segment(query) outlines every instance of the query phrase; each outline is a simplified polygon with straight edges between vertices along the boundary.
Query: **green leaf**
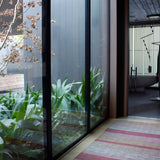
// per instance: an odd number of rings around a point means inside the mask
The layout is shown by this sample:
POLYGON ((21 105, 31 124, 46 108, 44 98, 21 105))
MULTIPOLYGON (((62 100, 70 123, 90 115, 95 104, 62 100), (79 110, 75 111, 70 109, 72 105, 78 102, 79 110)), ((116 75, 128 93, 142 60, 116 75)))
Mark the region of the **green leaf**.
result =
POLYGON ((37 158, 43 151, 43 149, 35 149, 33 150, 29 150, 23 153, 23 155, 24 155, 30 158, 37 158))
POLYGON ((0 137, 0 148, 1 150, 4 146, 4 139, 3 141, 2 137, 0 137))
POLYGON ((19 111, 18 113, 17 111, 16 120, 16 121, 23 120, 26 114, 27 106, 27 102, 24 102, 21 107, 19 111))

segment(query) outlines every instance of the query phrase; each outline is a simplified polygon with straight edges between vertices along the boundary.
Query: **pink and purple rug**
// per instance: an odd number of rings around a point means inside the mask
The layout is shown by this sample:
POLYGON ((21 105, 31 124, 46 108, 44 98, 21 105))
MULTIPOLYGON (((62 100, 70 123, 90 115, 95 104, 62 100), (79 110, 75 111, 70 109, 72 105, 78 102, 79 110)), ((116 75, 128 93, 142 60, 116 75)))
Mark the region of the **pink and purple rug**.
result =
POLYGON ((160 160, 160 121, 154 121, 154 123, 151 119, 151 123, 148 121, 139 121, 124 119, 118 119, 98 138, 88 147, 74 159, 77 160, 160 160))

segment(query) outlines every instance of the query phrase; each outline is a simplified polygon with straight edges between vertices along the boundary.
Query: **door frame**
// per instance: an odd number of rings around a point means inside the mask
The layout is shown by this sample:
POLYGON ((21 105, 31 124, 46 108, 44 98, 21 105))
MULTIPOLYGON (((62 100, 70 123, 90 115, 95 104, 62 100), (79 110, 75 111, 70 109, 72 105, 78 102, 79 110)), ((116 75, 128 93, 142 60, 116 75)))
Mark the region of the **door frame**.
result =
POLYGON ((129 64, 129 0, 112 0, 110 4, 110 56, 110 118, 114 118, 128 116, 128 92, 129 72, 128 66, 129 64))

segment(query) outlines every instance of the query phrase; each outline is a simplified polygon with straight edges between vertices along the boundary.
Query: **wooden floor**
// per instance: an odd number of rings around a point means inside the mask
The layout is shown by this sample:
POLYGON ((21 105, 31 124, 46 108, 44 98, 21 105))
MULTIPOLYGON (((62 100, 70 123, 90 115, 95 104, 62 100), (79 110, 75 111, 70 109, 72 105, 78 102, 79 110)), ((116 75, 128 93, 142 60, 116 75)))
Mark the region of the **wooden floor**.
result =
MULTIPOLYGON (((106 121, 97 128, 87 136, 83 139, 76 145, 63 155, 57 160, 74 160, 76 156, 84 150, 96 139, 112 124, 115 120, 116 119, 111 119, 106 121)), ((160 120, 149 119, 145 118, 147 119, 141 118, 132 118, 128 117, 126 118, 122 118, 128 120, 128 121, 133 120, 131 121, 135 121, 154 123, 158 123, 156 122, 160 120)))

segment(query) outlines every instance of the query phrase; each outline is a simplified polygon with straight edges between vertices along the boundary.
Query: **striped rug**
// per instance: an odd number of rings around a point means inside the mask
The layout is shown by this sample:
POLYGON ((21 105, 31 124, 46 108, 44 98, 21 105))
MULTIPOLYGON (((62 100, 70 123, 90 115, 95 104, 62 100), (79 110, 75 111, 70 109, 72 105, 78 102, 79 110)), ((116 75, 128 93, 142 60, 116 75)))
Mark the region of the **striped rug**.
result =
POLYGON ((150 120, 152 121, 146 120, 148 121, 141 120, 143 121, 138 121, 133 119, 129 120, 130 119, 118 119, 98 138, 87 148, 74 159, 77 160, 160 160, 160 121, 156 120, 154 121, 150 120))

